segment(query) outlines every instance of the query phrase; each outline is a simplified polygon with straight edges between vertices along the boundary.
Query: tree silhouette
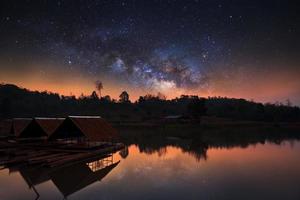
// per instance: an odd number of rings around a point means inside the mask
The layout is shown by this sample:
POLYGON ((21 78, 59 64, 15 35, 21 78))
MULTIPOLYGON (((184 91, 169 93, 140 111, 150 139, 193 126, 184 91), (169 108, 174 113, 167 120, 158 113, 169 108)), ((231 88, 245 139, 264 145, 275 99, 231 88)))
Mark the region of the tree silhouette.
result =
POLYGON ((107 95, 102 98, 102 99, 107 102, 111 102, 112 100, 110 96, 108 95, 107 95))
POLYGON ((127 91, 123 91, 119 96, 120 100, 119 98, 119 102, 123 103, 127 103, 130 102, 129 99, 129 93, 128 95, 127 91))
POLYGON ((200 120, 202 115, 224 118, 240 120, 284 122, 300 122, 300 108, 296 106, 291 106, 290 103, 284 104, 258 103, 242 99, 238 99, 222 97, 214 97, 202 98, 197 96, 185 95, 172 99, 165 99, 162 94, 154 95, 149 94, 141 97, 134 103, 130 102, 128 93, 125 91, 120 94, 120 100, 118 101, 107 96, 102 97, 100 101, 95 91, 89 96, 81 95, 80 97, 70 96, 62 96, 56 93, 32 91, 12 85, 0 84, 0 118, 27 117, 41 116, 48 117, 59 117, 71 115, 100 115, 114 119, 118 119, 120 115, 125 120, 132 118, 144 120, 150 117, 159 119, 164 116, 171 115, 186 115, 196 120, 200 120))
POLYGON ((99 92, 99 95, 101 99, 101 91, 103 88, 103 83, 99 80, 98 80, 95 82, 96 88, 99 92))
POLYGON ((96 92, 94 91, 93 91, 90 97, 91 97, 91 99, 95 100, 99 100, 99 98, 96 92))
POLYGON ((191 99, 187 106, 187 114, 194 118, 195 119, 200 120, 201 116, 205 115, 207 110, 207 109, 205 105, 205 99, 196 97, 195 99, 195 97, 191 99))

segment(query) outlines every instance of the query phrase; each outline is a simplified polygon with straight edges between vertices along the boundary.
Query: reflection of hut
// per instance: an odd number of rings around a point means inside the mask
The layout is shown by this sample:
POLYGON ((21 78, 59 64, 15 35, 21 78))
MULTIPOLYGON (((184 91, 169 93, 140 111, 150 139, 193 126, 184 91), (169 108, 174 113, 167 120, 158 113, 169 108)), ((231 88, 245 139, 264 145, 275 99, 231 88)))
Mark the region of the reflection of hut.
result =
POLYGON ((40 167, 24 166, 18 170, 20 174, 26 182, 27 184, 30 188, 42 183, 46 182, 46 181, 50 180, 50 177, 48 173, 49 173, 49 169, 47 168, 40 167))
POLYGON ((86 163, 81 163, 70 166, 72 167, 61 168, 57 170, 50 174, 51 178, 51 179, 56 186, 64 196, 65 197, 66 197, 88 186, 97 181, 101 181, 106 175, 118 165, 120 161, 105 167, 97 171, 93 172, 86 163))
POLYGON ((129 154, 129 152, 128 147, 126 147, 120 151, 119 154, 124 160, 129 154))
POLYGON ((23 178, 25 180, 29 187, 33 189, 37 194, 39 196, 38 192, 35 190, 35 186, 45 182, 51 180, 61 193, 66 197, 88 186, 97 181, 100 181, 106 176, 118 165, 120 161, 113 163, 112 155, 105 158, 98 160, 92 162, 103 163, 102 167, 95 171, 92 170, 90 166, 91 163, 82 162, 71 164, 65 165, 64 167, 54 168, 48 168, 29 166, 22 167, 18 170, 23 178), (104 159, 109 159, 110 162, 108 162, 104 159))
POLYGON ((20 136, 20 135, 24 130, 30 123, 33 120, 30 118, 17 118, 13 119, 12 123, 12 127, 11 131, 12 135, 16 136, 16 137, 20 136))
POLYGON ((102 118, 97 116, 96 117, 80 116, 71 116, 67 118, 63 121, 63 122, 50 137, 49 139, 53 140, 54 139, 61 139, 82 141, 111 141, 117 138, 117 131, 109 124, 102 118))

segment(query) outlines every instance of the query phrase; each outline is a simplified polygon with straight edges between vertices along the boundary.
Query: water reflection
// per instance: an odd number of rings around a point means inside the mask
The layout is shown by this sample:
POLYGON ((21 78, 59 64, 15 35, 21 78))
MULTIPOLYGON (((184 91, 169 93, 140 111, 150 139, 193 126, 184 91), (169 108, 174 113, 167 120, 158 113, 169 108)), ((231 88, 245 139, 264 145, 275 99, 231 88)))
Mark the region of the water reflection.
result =
MULTIPOLYGON (((156 153, 160 156, 167 154, 168 152, 166 147, 175 147, 181 149, 181 151, 190 155, 196 159, 196 161, 205 160, 208 158, 207 153, 208 149, 224 149, 230 149, 238 147, 241 148, 246 148, 250 146, 255 146, 259 144, 271 143, 272 144, 280 145, 284 142, 289 142, 292 147, 295 141, 300 141, 300 135, 298 132, 294 133, 270 132, 263 133, 261 132, 242 132, 239 130, 237 131, 223 132, 223 133, 211 131, 199 133, 199 134, 188 137, 183 138, 179 137, 168 136, 167 134, 158 134, 151 131, 147 134, 144 130, 144 134, 137 135, 133 134, 134 138, 131 134, 124 137, 123 140, 127 146, 136 145, 141 153, 145 153, 150 155, 156 153)), ((123 152, 125 158, 127 153, 123 152)))
POLYGON ((46 168, 42 166, 12 166, 0 172, 0 199, 34 199, 40 197, 40 199, 61 199, 62 197, 72 199, 185 199, 300 199, 300 192, 299 188, 300 180, 300 159, 299 155, 300 149, 299 136, 287 134, 251 134, 243 133, 242 137, 232 133, 217 137, 213 134, 200 134, 192 138, 183 138, 159 135, 137 136, 124 137, 123 140, 127 147, 116 153, 100 159, 94 159, 87 161, 74 163, 58 168, 46 168), (30 188, 30 193, 26 190, 26 186, 30 188))
POLYGON ((66 198, 74 193, 79 191, 97 181, 100 181, 112 171, 120 162, 120 160, 114 162, 113 153, 98 160, 90 160, 87 162, 83 161, 66 165, 59 167, 52 168, 40 166, 31 165, 21 166, 13 166, 8 168, 9 173, 19 172, 21 176, 28 186, 28 187, 34 191, 36 195, 36 199, 39 199, 40 195, 38 191, 35 187, 36 186, 43 183, 48 181, 52 181, 53 183, 65 198, 66 198))

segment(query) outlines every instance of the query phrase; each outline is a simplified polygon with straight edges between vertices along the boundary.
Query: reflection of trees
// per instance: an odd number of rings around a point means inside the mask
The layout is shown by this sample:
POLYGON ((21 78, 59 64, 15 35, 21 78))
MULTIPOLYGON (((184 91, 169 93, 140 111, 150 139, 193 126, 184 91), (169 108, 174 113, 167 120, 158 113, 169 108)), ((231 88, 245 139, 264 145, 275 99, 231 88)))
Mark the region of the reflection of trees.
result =
POLYGON ((128 147, 124 147, 119 153, 120 156, 124 159, 128 156, 129 152, 128 147))
POLYGON ((154 137, 140 137, 126 138, 125 144, 129 145, 134 144, 138 146, 140 152, 148 154, 158 154, 158 156, 162 156, 168 153, 167 148, 168 146, 173 147, 179 148, 185 153, 187 153, 191 155, 196 158, 197 162, 203 159, 206 160, 207 158, 207 145, 201 142, 190 140, 182 140, 178 139, 174 140, 158 136, 154 137))
POLYGON ((163 147, 158 150, 158 155, 159 157, 167 154, 167 148, 165 147, 163 147))
MULTIPOLYGON (((123 142, 129 145, 133 144, 137 145, 140 151, 144 153, 151 154, 157 153, 160 156, 167 154, 167 147, 169 146, 179 148, 185 153, 187 153, 192 156, 198 161, 207 159, 207 150, 210 148, 226 148, 228 149, 236 147, 245 148, 250 145, 263 144, 267 142, 276 144, 280 144, 287 140, 300 140, 300 135, 296 132, 291 132, 287 133, 280 130, 270 131, 256 130, 252 129, 246 130, 237 129, 229 130, 214 130, 204 131, 196 135, 186 134, 187 136, 183 139, 173 137, 165 137, 166 133, 161 134, 156 131, 138 134, 134 133, 132 135, 128 134, 124 137, 123 135, 123 142)), ((170 133, 166 135, 171 135, 170 133)))
POLYGON ((188 149, 183 149, 182 148, 183 152, 187 152, 188 154, 192 156, 198 161, 202 160, 204 160, 202 159, 207 160, 207 152, 208 148, 207 145, 198 140, 193 140, 192 139, 191 144, 188 149))

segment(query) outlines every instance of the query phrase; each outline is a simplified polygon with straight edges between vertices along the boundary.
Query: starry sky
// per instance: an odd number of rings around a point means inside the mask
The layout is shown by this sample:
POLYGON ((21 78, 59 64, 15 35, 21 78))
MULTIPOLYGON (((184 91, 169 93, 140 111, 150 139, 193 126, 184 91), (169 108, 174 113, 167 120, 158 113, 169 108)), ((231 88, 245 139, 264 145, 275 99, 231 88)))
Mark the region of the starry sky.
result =
POLYGON ((104 88, 102 92, 116 98, 123 90, 127 90, 133 100, 148 93, 156 94, 160 92, 171 98, 185 94, 194 94, 202 96, 222 96, 251 99, 263 102, 285 102, 288 98, 293 104, 300 105, 300 5, 297 1, 281 0, 253 0, 249 1, 205 0, 117 0, 21 0, 0 0, 0 82, 11 83, 34 90, 46 90, 68 95, 90 94, 95 88, 95 81, 102 81, 104 88))

